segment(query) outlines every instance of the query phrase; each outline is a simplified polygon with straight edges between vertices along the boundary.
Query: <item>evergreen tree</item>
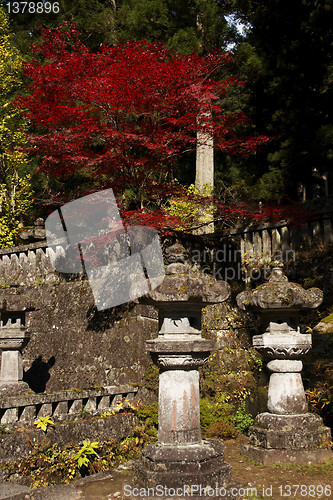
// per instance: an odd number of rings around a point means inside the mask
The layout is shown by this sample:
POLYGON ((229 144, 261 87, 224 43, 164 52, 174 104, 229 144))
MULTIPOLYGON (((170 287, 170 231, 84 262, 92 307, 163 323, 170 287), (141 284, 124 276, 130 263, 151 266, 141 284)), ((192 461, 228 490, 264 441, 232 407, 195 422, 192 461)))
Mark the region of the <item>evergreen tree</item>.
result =
POLYGON ((236 0, 234 3, 240 19, 250 21, 251 27, 246 43, 238 48, 237 59, 244 63, 243 69, 248 76, 248 88, 251 95, 247 113, 256 124, 259 133, 264 131, 274 137, 263 156, 259 157, 258 172, 264 175, 257 185, 258 196, 269 197, 269 186, 280 185, 279 194, 288 193, 295 197, 302 185, 308 187, 308 194, 316 194, 309 191, 316 183, 312 174, 316 171, 319 178, 331 171, 333 155, 333 131, 332 116, 329 112, 332 100, 333 55, 332 46, 333 4, 326 0, 295 0, 291 2, 284 0, 275 0, 268 3, 263 0, 253 1, 236 0))
POLYGON ((117 26, 117 32, 120 39, 127 40, 134 39, 139 40, 144 39, 148 41, 160 41, 166 43, 169 48, 183 54, 190 53, 194 51, 204 55, 216 48, 220 49, 225 48, 230 41, 234 41, 237 37, 237 32, 234 27, 230 27, 225 16, 228 12, 224 2, 217 0, 188 0, 184 2, 177 0, 123 0, 118 3, 116 12, 117 26))
POLYGON ((115 3, 111 0, 77 0, 73 2, 69 0, 51 0, 48 2, 44 2, 36 0, 29 1, 29 5, 34 3, 35 7, 25 8, 23 13, 23 1, 21 4, 18 11, 17 2, 12 0, 3 3, 11 21, 11 28, 15 35, 15 44, 24 56, 30 55, 30 45, 40 40, 41 32, 40 27, 46 27, 51 28, 68 23, 75 24, 82 35, 82 40, 91 50, 96 50, 104 43, 114 44, 116 40, 114 17, 115 11, 115 3))

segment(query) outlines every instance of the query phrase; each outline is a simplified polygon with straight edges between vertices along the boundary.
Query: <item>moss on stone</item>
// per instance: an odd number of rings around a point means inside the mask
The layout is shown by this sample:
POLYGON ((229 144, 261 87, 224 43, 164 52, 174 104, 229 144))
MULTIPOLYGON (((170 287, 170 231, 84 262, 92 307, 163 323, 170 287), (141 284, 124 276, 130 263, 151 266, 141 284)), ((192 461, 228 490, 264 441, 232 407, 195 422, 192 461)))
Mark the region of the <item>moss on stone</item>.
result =
POLYGON ((326 323, 333 323, 333 313, 330 314, 330 315, 321 320, 321 322, 326 323))

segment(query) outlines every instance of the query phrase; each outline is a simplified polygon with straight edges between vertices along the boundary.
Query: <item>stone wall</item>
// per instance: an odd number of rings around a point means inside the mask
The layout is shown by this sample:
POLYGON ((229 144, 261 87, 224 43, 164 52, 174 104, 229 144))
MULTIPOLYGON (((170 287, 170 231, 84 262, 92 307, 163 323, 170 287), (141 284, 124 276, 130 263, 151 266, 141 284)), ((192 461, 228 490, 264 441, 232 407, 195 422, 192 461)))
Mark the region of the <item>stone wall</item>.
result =
POLYGON ((35 303, 36 309, 31 315, 30 330, 32 334, 30 341, 23 351, 24 379, 34 392, 67 390, 73 388, 115 385, 140 382, 149 360, 145 350, 145 339, 156 337, 157 327, 156 313, 153 308, 136 304, 117 308, 109 312, 97 312, 88 281, 62 282, 15 288, 10 288, 6 293, 25 294, 35 303))
MULTIPOLYGON (((118 414, 110 417, 95 419, 89 419, 63 423, 58 423, 54 426, 50 426, 47 430, 46 436, 42 430, 33 428, 30 429, 21 427, 18 431, 8 434, 0 434, 0 462, 18 459, 24 456, 31 454, 33 446, 38 443, 42 443, 46 441, 49 447, 56 443, 62 448, 71 444, 77 444, 85 440, 98 441, 102 442, 112 439, 121 439, 131 435, 134 426, 138 424, 138 419, 132 414, 118 414)), ((0 468, 0 481, 5 478, 4 469, 0 468)))
MULTIPOLYGON (((81 388, 116 386, 129 383, 141 385, 146 368, 150 360, 145 348, 145 340, 155 338, 158 332, 157 313, 153 307, 135 303, 120 306, 111 310, 98 312, 95 307, 92 293, 88 282, 81 274, 69 277, 54 272, 53 265, 56 258, 64 252, 60 246, 55 251, 49 248, 42 242, 15 248, 0 250, 0 285, 4 294, 25 294, 35 303, 36 310, 31 313, 31 339, 23 351, 24 378, 33 392, 50 392, 81 388)), ((225 388, 233 387, 246 377, 250 370, 249 357, 246 349, 250 346, 251 333, 249 319, 233 308, 230 302, 219 306, 209 306, 203 312, 203 334, 216 339, 221 360, 221 372, 225 379, 225 388)), ((212 249, 207 249, 201 238, 188 236, 181 242, 188 248, 195 249, 194 256, 207 256, 212 249)), ((163 241, 163 246, 170 245, 174 238, 169 237, 163 241)))
POLYGON ((52 251, 45 243, 35 243, 26 246, 0 250, 0 284, 3 294, 24 294, 34 302, 36 309, 31 315, 31 321, 29 329, 32 333, 31 339, 23 351, 24 379, 34 392, 67 390, 76 387, 81 388, 116 385, 127 383, 139 383, 142 379, 145 367, 150 361, 145 349, 145 340, 157 336, 157 314, 153 308, 135 303, 100 312, 96 310, 92 293, 88 281, 81 275, 70 276, 70 280, 53 270, 54 259, 63 253, 61 246, 52 251))

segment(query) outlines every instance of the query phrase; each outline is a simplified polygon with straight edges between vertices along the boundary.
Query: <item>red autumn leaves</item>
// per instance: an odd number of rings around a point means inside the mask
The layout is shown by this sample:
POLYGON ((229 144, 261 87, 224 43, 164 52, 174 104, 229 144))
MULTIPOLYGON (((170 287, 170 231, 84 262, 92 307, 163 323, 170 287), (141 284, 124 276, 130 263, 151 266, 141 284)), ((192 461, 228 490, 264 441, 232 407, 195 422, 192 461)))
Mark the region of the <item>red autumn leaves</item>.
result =
POLYGON ((267 137, 239 137, 239 131, 248 121, 242 112, 233 113, 223 109, 223 100, 230 88, 241 83, 232 77, 218 79, 229 59, 229 55, 221 52, 204 57, 194 54, 185 56, 172 54, 162 45, 143 42, 130 42, 112 47, 106 46, 94 54, 80 42, 74 27, 68 33, 60 27, 56 30, 43 30, 43 43, 33 48, 39 57, 26 65, 26 73, 31 79, 31 95, 21 100, 21 105, 28 109, 27 114, 36 132, 28 138, 41 159, 39 168, 54 177, 63 178, 78 171, 90 179, 95 189, 111 186, 119 193, 128 187, 146 194, 154 193, 171 181, 178 158, 186 151, 196 150, 196 133, 199 127, 209 130, 214 136, 215 146, 228 153, 249 154, 265 141, 267 137), (197 120, 204 113, 206 120, 197 120))

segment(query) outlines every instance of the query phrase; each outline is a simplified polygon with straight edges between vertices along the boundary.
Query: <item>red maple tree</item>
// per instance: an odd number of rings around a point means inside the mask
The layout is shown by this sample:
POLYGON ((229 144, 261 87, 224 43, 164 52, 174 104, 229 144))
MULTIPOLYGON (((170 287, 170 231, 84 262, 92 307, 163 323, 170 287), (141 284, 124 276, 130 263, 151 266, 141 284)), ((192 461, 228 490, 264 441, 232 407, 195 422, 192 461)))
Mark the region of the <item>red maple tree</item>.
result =
POLYGON ((205 57, 173 54, 160 44, 142 42, 129 42, 112 47, 104 45, 97 53, 93 53, 79 41, 78 33, 74 27, 65 30, 60 27, 55 30, 44 29, 42 43, 32 47, 38 56, 24 67, 31 80, 31 95, 20 100, 20 105, 27 109, 27 114, 36 132, 28 137, 33 150, 41 158, 39 170, 58 178, 63 178, 79 172, 91 179, 91 190, 112 187, 118 196, 128 188, 134 190, 139 201, 150 198, 164 190, 169 192, 178 158, 186 151, 196 150, 196 133, 200 127, 209 129, 214 136, 215 146, 227 153, 239 153, 246 155, 252 152, 268 138, 240 136, 239 132, 247 123, 247 117, 241 112, 229 112, 222 107, 223 98, 233 86, 242 84, 232 76, 221 80, 215 77, 231 59, 227 53, 217 52, 205 57), (205 121, 197 119, 203 112, 209 118, 205 121))

